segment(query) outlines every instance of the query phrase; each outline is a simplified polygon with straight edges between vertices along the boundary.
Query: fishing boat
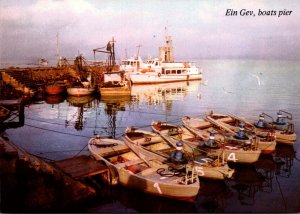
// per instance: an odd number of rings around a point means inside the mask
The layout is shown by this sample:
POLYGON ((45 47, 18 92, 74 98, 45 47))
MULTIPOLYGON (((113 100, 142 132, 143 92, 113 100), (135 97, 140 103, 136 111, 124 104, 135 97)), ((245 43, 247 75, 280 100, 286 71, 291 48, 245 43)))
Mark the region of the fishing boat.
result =
POLYGON ((123 96, 130 96, 131 92, 131 84, 129 80, 125 77, 125 72, 119 71, 121 72, 108 72, 104 73, 104 82, 100 85, 99 90, 101 97, 123 96))
MULTIPOLYGON (((197 146, 211 154, 219 155, 223 153, 227 162, 233 162, 237 163, 250 164, 255 163, 258 159, 262 151, 258 148, 257 139, 254 137, 245 140, 236 138, 232 135, 227 133, 227 134, 205 118, 194 118, 187 116, 182 117, 183 126, 197 137, 195 139, 199 138, 203 141, 197 146)), ((223 121, 227 121, 227 117, 219 120, 223 121)))
POLYGON ((197 147, 199 143, 195 144, 194 137, 189 131, 182 127, 177 126, 172 124, 159 121, 153 121, 151 125, 153 131, 158 134, 169 144, 176 148, 176 144, 181 141, 183 142, 183 151, 190 153, 193 159, 194 164, 200 168, 202 173, 198 173, 199 177, 208 178, 210 179, 221 180, 232 177, 234 170, 229 167, 223 158, 222 154, 218 155, 220 156, 211 155, 203 150, 198 149, 197 147))
POLYGON ((159 196, 189 201, 194 201, 200 188, 200 184, 198 179, 196 176, 192 177, 187 173, 181 174, 181 176, 170 176, 171 172, 169 169, 169 165, 163 163, 159 160, 151 157, 150 156, 144 157, 135 150, 131 150, 135 147, 129 147, 122 141, 111 139, 102 139, 99 137, 89 139, 88 148, 92 155, 98 160, 103 160, 117 177, 113 181, 114 185, 118 183, 124 186, 137 189, 147 193, 159 196))
POLYGON ((275 134, 273 130, 267 130, 263 133, 259 132, 257 132, 255 126, 249 123, 244 123, 244 121, 239 120, 238 117, 232 114, 228 115, 222 114, 216 114, 212 113, 207 115, 207 119, 212 123, 219 127, 220 128, 233 135, 234 135, 241 129, 247 133, 251 135, 256 135, 258 138, 258 148, 262 150, 262 153, 267 154, 269 154, 274 153, 276 146, 276 139, 275 134), (239 126, 243 126, 242 128, 239 126))
POLYGON ((64 93, 66 89, 66 84, 62 81, 56 81, 58 82, 54 82, 46 85, 45 88, 45 93, 49 94, 50 95, 55 95, 64 93))
POLYGON ((143 63, 137 68, 135 72, 130 73, 130 79, 133 84, 148 84, 157 83, 176 82, 180 81, 201 80, 202 78, 202 72, 196 67, 194 63, 188 62, 174 62, 172 41, 170 36, 166 36, 166 46, 164 46, 159 48, 160 54, 160 58, 153 58, 155 59, 150 58, 144 63, 143 63))
POLYGON ((79 96, 81 97, 75 96, 69 96, 68 95, 67 100, 72 106, 79 107, 83 106, 84 107, 88 107, 92 104, 91 103, 95 98, 96 97, 92 95, 88 95, 86 96, 79 96))
POLYGON ((194 166, 197 174, 199 177, 211 179, 222 179, 231 177, 233 172, 224 162, 222 167, 220 161, 216 156, 211 156, 200 154, 191 153, 186 151, 185 143, 179 140, 165 139, 165 135, 160 138, 165 140, 153 144, 146 147, 141 146, 138 142, 143 142, 150 138, 149 136, 157 137, 159 135, 144 130, 128 129, 125 132, 125 142, 129 142, 142 147, 140 153, 147 153, 143 155, 155 156, 164 162, 172 162, 172 154, 176 154, 178 148, 182 147, 183 155, 188 163, 194 166))
POLYGON ((12 112, 8 109, 2 106, 0 106, 0 121, 1 123, 10 117, 11 113, 12 112))
MULTIPOLYGON (((254 126, 257 133, 260 135, 266 136, 269 132, 274 132, 275 134, 276 139, 277 143, 292 145, 294 144, 297 138, 297 136, 294 129, 294 124, 292 120, 292 114, 288 112, 281 110, 280 109, 277 113, 277 117, 274 121, 273 117, 265 113, 261 113, 257 122, 255 122, 236 116, 234 118, 243 122, 250 125, 254 126)), ((233 116, 235 115, 230 115, 233 116)))
POLYGON ((67 86, 67 91, 68 95, 75 96, 79 97, 84 96, 90 95, 94 93, 95 91, 95 87, 92 86, 89 81, 78 81, 72 84, 72 86, 68 87, 67 86))
POLYGON ((38 64, 41 66, 48 66, 48 60, 43 58, 42 58, 38 60, 38 64))

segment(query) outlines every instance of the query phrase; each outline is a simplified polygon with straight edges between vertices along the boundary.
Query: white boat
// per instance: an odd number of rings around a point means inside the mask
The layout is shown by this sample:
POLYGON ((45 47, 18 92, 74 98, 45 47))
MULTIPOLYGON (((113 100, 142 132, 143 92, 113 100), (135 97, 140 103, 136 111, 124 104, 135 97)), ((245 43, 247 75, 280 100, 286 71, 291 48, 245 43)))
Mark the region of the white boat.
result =
MULTIPOLYGON (((197 146, 212 154, 218 155, 223 154, 225 155, 225 160, 228 162, 242 163, 249 164, 255 163, 259 158, 261 151, 258 147, 257 143, 254 139, 244 140, 240 140, 236 139, 231 135, 224 135, 221 130, 216 129, 217 127, 212 123, 205 118, 194 118, 186 116, 182 118, 183 126, 187 128, 191 132, 198 138, 200 138, 203 143, 203 139, 206 143, 197 144, 199 145, 197 146), (210 143, 209 139, 212 142, 216 143, 210 143)), ((225 121, 228 119, 224 117, 224 119, 220 121, 225 121)))
POLYGON ((104 73, 104 80, 102 84, 100 85, 99 90, 101 97, 123 96, 130 96, 131 92, 131 85, 130 81, 126 79, 124 72, 108 72, 104 73))
MULTIPOLYGON (((174 62, 173 56, 173 52, 172 41, 170 36, 166 36, 166 46, 159 48, 160 52, 160 58, 148 59, 144 64, 138 57, 135 65, 134 69, 130 67, 121 66, 121 69, 132 70, 129 74, 131 82, 134 84, 148 84, 157 83, 176 82, 180 81, 201 80, 202 78, 202 73, 193 63, 189 62, 174 62)), ((126 63, 130 60, 128 60, 122 61, 126 63)))
POLYGON ((93 87, 73 87, 75 86, 67 88, 67 91, 68 95, 80 97, 80 96, 84 96, 91 95, 95 90, 95 88, 93 87))
POLYGON ((274 132, 270 130, 266 131, 262 134, 261 132, 257 132, 257 130, 254 125, 253 125, 249 123, 245 123, 239 119, 239 117, 232 114, 228 115, 222 114, 210 114, 206 116, 208 120, 220 128, 225 130, 227 132, 234 135, 238 132, 240 128, 239 126, 242 122, 244 126, 243 128, 246 132, 252 135, 256 135, 258 139, 258 148, 261 149, 262 153, 266 154, 270 154, 274 153, 276 146, 276 139, 275 134, 274 132))
POLYGON ((239 117, 235 118, 242 121, 245 123, 255 126, 256 132, 261 135, 266 135, 271 131, 275 133, 276 141, 281 144, 293 145, 296 141, 297 140, 297 136, 294 129, 294 124, 292 120, 292 114, 288 112, 281 110, 280 109, 277 113, 277 117, 275 121, 273 117, 265 113, 260 114, 257 122, 250 121, 239 117))
POLYGON ((200 188, 200 184, 198 179, 196 176, 193 180, 189 180, 188 175, 180 177, 176 176, 167 176, 157 172, 162 171, 170 174, 169 165, 151 157, 141 157, 137 152, 134 147, 129 147, 122 141, 111 139, 102 139, 95 137, 97 138, 91 138, 88 144, 88 148, 91 153, 97 160, 103 160, 115 175, 115 179, 113 180, 113 184, 119 183, 124 186, 137 189, 147 193, 159 196, 178 199, 181 200, 194 201, 200 188))
POLYGON ((195 144, 194 140, 194 136, 183 127, 179 127, 175 125, 158 121, 153 121, 151 125, 153 131, 158 134, 169 144, 176 148, 176 144, 180 141, 184 142, 183 143, 183 151, 191 156, 194 163, 198 168, 198 176, 200 177, 217 180, 223 180, 227 178, 231 178, 234 172, 234 169, 229 168, 228 164, 225 161, 221 155, 215 156, 210 155, 204 151, 197 149, 199 143, 195 144))
MULTIPOLYGON (((179 148, 177 144, 182 142, 178 140, 168 139, 165 135, 158 138, 158 134, 150 132, 143 130, 139 130, 128 128, 125 132, 125 142, 132 144, 139 148, 139 152, 146 156, 155 157, 166 163, 175 163, 172 161, 172 157, 176 156, 177 150, 179 148), (141 144, 142 142, 153 142, 148 146, 146 147, 141 144), (155 138, 160 139, 160 141, 154 140, 155 138)), ((206 155, 186 152, 186 148, 183 142, 183 155, 185 158, 181 161, 183 164, 183 160, 186 159, 186 164, 194 167, 195 171, 198 176, 203 178, 220 180, 231 177, 234 171, 235 170, 230 169, 227 164, 219 164, 219 160, 215 157, 206 155)), ((179 161, 179 165, 181 164, 179 161)))

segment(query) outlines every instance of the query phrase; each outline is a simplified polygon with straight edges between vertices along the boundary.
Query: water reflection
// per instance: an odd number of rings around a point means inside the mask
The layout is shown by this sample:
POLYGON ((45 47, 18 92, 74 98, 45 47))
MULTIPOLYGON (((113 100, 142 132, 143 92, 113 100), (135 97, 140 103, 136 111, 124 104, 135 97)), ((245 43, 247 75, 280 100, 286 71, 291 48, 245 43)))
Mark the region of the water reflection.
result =
POLYGON ((145 103, 150 106, 155 105, 159 105, 163 102, 165 101, 169 101, 171 102, 177 100, 182 100, 184 96, 185 96, 189 93, 195 91, 197 91, 200 86, 201 81, 192 81, 188 82, 185 82, 167 83, 148 85, 133 85, 131 91, 132 98, 134 102, 141 103, 145 103))
POLYGON ((276 171, 276 175, 289 178, 291 175, 291 169, 293 165, 293 161, 296 156, 296 153, 293 146, 291 145, 283 145, 279 144, 276 146, 276 150, 274 160, 277 164, 276 171))
POLYGON ((200 189, 196 204, 198 212, 223 212, 225 211, 228 204, 227 202, 229 198, 233 197, 233 193, 232 191, 227 185, 224 181, 214 181, 206 179, 201 179, 200 182, 200 189))
POLYGON ((105 104, 104 111, 107 118, 107 122, 106 123, 107 127, 105 130, 107 136, 114 138, 116 138, 116 133, 117 123, 116 125, 117 117, 117 113, 120 111, 125 111, 126 109, 126 105, 130 104, 131 98, 130 96, 122 96, 120 97, 108 97, 102 98, 101 96, 101 102, 105 104))
POLYGON ((238 194, 238 199, 242 205, 253 205, 255 202, 255 196, 258 191, 262 189, 264 178, 256 169, 255 167, 250 165, 249 166, 245 165, 247 166, 237 166, 234 174, 233 175, 233 180, 229 182, 229 184, 233 190, 235 190, 238 194))
MULTIPOLYGON (((70 104, 71 105, 77 107, 77 111, 73 114, 71 118, 75 118, 75 123, 74 128, 79 131, 83 129, 85 121, 83 115, 84 117, 84 112, 86 108, 90 108, 93 106, 93 102, 91 101, 95 100, 95 97, 91 95, 87 96, 79 97, 72 96, 68 96, 67 99, 67 100, 70 104)), ((65 125, 67 128, 68 124, 69 126, 70 120, 65 120, 65 125)))
POLYGON ((64 102, 65 98, 65 95, 63 94, 58 94, 56 95, 47 95, 44 97, 47 104, 53 104, 51 105, 58 104, 64 102))

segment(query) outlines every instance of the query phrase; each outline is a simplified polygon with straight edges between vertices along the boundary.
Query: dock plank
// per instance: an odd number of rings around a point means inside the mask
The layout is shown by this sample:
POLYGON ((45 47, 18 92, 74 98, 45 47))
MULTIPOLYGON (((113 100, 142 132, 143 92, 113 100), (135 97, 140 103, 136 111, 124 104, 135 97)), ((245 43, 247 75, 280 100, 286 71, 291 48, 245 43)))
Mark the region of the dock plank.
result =
POLYGON ((55 165, 75 179, 80 179, 103 173, 109 173, 109 170, 107 166, 103 163, 93 159, 91 157, 83 155, 84 156, 80 156, 67 159, 58 161, 55 162, 55 165))

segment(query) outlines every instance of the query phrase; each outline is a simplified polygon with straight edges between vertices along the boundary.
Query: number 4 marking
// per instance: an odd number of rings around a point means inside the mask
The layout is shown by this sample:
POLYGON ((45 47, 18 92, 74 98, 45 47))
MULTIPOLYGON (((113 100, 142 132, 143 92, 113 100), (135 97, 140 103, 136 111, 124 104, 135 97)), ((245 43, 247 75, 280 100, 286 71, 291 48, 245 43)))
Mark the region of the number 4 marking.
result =
POLYGON ((237 160, 235 154, 236 153, 230 153, 227 158, 227 160, 236 162, 237 160))

